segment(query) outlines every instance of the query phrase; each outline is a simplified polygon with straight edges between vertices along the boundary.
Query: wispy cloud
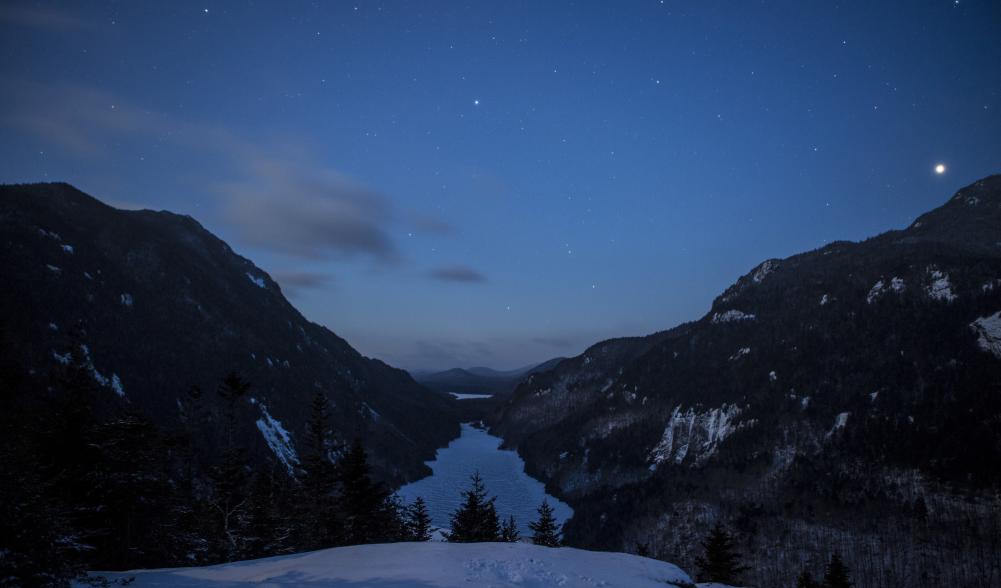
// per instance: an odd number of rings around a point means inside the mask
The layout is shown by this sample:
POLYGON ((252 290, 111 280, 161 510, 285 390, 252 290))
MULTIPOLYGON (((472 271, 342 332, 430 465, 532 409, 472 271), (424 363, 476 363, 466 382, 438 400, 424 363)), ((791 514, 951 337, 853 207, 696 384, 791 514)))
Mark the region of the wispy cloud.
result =
POLYGON ((478 283, 486 281, 486 277, 474 269, 470 267, 462 265, 450 265, 432 269, 429 273, 430 277, 437 280, 455 282, 478 283))
MULTIPOLYGON (((40 84, 15 80, 3 80, 7 91, 0 96, 0 126, 55 144, 77 157, 97 161, 113 156, 116 143, 126 137, 149 139, 219 158, 219 177, 204 182, 217 199, 222 220, 232 227, 241 242, 286 256, 309 259, 364 257, 383 265, 397 264, 404 258, 390 234, 401 224, 437 234, 452 232, 450 224, 426 212, 398 210, 387 197, 310 156, 309 142, 303 138, 280 142, 253 140, 218 125, 185 121, 133 105, 109 93, 83 86, 40 84)), ((447 271, 441 279, 477 281, 476 272, 449 278, 447 271)))
POLYGON ((329 286, 332 280, 331 276, 325 273, 297 270, 278 270, 271 273, 272 277, 278 282, 286 293, 297 294, 309 290, 323 288, 329 286))
POLYGON ((272 159, 257 159, 244 165, 245 177, 234 182, 221 184, 218 188, 224 199, 223 216, 235 227, 245 242, 291 256, 315 259, 331 255, 343 257, 369 255, 382 262, 399 262, 400 255, 388 232, 394 213, 384 198, 352 180, 332 170, 312 168, 272 159))

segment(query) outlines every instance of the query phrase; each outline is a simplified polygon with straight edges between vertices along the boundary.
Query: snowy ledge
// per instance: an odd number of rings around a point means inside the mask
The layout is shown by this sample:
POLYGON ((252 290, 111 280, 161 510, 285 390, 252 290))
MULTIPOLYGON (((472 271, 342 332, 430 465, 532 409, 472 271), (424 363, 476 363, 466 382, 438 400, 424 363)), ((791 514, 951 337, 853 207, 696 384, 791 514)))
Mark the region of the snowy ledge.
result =
POLYGON ((249 585, 375 588, 467 588, 471 586, 514 587, 524 588, 622 586, 634 588, 694 587, 690 577, 674 564, 622 553, 594 552, 568 548, 553 549, 525 543, 396 543, 347 547, 197 568, 181 568, 108 573, 94 572, 112 581, 134 577, 131 587, 232 587, 249 585))

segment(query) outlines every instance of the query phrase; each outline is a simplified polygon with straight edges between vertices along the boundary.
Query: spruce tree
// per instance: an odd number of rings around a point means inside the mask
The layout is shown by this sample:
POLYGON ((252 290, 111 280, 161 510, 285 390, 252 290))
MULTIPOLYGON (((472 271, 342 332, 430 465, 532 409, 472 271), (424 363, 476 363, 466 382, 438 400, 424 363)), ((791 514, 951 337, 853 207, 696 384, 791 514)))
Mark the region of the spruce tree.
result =
POLYGON ((717 521, 713 529, 702 543, 704 554, 696 558, 696 564, 700 571, 700 577, 702 581, 734 585, 739 584, 741 574, 749 568, 740 563, 740 558, 737 552, 732 538, 720 521, 717 521))
POLYGON ((431 520, 424 499, 418 496, 412 504, 407 508, 407 524, 410 540, 424 542, 431 540, 431 520))
POLYGON ((545 498, 537 510, 540 519, 529 523, 529 527, 533 532, 532 541, 534 544, 548 547, 559 547, 561 544, 560 532, 554 514, 553 510, 545 498))
POLYGON ((500 539, 504 542, 516 542, 520 541, 520 536, 514 516, 511 514, 502 526, 500 539))
POLYGON ((464 502, 452 515, 451 522, 451 528, 448 540, 452 542, 483 542, 498 541, 500 537, 500 526, 495 507, 495 497, 488 498, 487 491, 478 472, 474 472, 471 478, 472 483, 470 488, 463 492, 464 502))
POLYGON ((394 500, 382 485, 372 481, 366 452, 360 441, 356 439, 350 448, 338 462, 338 480, 341 488, 340 497, 346 543, 354 545, 399 539, 403 526, 400 520, 400 514, 394 500))
POLYGON ((851 581, 847 566, 843 562, 838 552, 835 552, 832 556, 826 570, 823 583, 824 588, 851 588, 853 585, 851 581))
POLYGON ((307 451, 302 460, 302 482, 301 491, 303 495, 297 506, 300 535, 299 544, 304 549, 317 549, 334 546, 340 542, 341 521, 338 512, 336 495, 337 471, 329 456, 331 447, 329 428, 329 406, 326 396, 321 390, 317 390, 311 403, 310 416, 307 426, 307 451))

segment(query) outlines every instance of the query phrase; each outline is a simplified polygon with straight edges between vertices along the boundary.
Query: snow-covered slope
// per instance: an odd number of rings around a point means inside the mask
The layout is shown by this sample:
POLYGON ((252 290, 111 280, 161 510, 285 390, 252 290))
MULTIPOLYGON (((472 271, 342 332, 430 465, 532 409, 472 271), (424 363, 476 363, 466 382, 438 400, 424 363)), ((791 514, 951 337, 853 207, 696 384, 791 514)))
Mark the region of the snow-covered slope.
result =
POLYGON ((362 588, 422 588, 517 587, 521 588, 584 587, 663 588, 673 586, 693 586, 691 578, 675 565, 642 557, 619 553, 595 552, 566 548, 552 549, 524 543, 484 543, 462 544, 434 543, 397 543, 336 548, 307 553, 197 568, 182 568, 111 573, 95 573, 114 581, 135 578, 129 585, 136 587, 232 587, 259 584, 269 586, 299 585, 362 588))

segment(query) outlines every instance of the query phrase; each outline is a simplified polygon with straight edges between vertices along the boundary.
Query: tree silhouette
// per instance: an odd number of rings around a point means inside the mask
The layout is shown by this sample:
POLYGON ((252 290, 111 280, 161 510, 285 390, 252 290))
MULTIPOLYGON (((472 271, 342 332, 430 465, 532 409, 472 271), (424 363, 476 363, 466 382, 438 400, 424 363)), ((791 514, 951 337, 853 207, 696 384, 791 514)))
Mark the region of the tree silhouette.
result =
POLYGON ((850 579, 848 568, 843 562, 839 553, 835 552, 832 556, 825 572, 823 584, 824 588, 851 588, 853 585, 850 579))
POLYGON ((704 581, 735 585, 739 583, 741 574, 749 568, 741 564, 732 538, 719 520, 702 543, 704 554, 696 558, 696 564, 700 571, 700 577, 704 581))
POLYGON ((452 514, 449 542, 470 542, 497 541, 500 537, 500 526, 494 503, 496 498, 488 497, 486 489, 478 472, 474 472, 471 478, 472 484, 470 488, 463 492, 464 500, 463 505, 452 514))
POLYGON ((431 522, 424 499, 418 496, 412 504, 407 508, 407 525, 411 541, 430 541, 431 537, 431 522))
POLYGON ((533 532, 532 540, 534 544, 549 547, 559 547, 561 543, 560 532, 554 514, 553 510, 545 498, 537 510, 540 519, 529 523, 529 527, 533 532))
POLYGON ((516 542, 520 541, 520 536, 514 516, 512 515, 503 523, 501 530, 501 541, 506 542, 516 542))

